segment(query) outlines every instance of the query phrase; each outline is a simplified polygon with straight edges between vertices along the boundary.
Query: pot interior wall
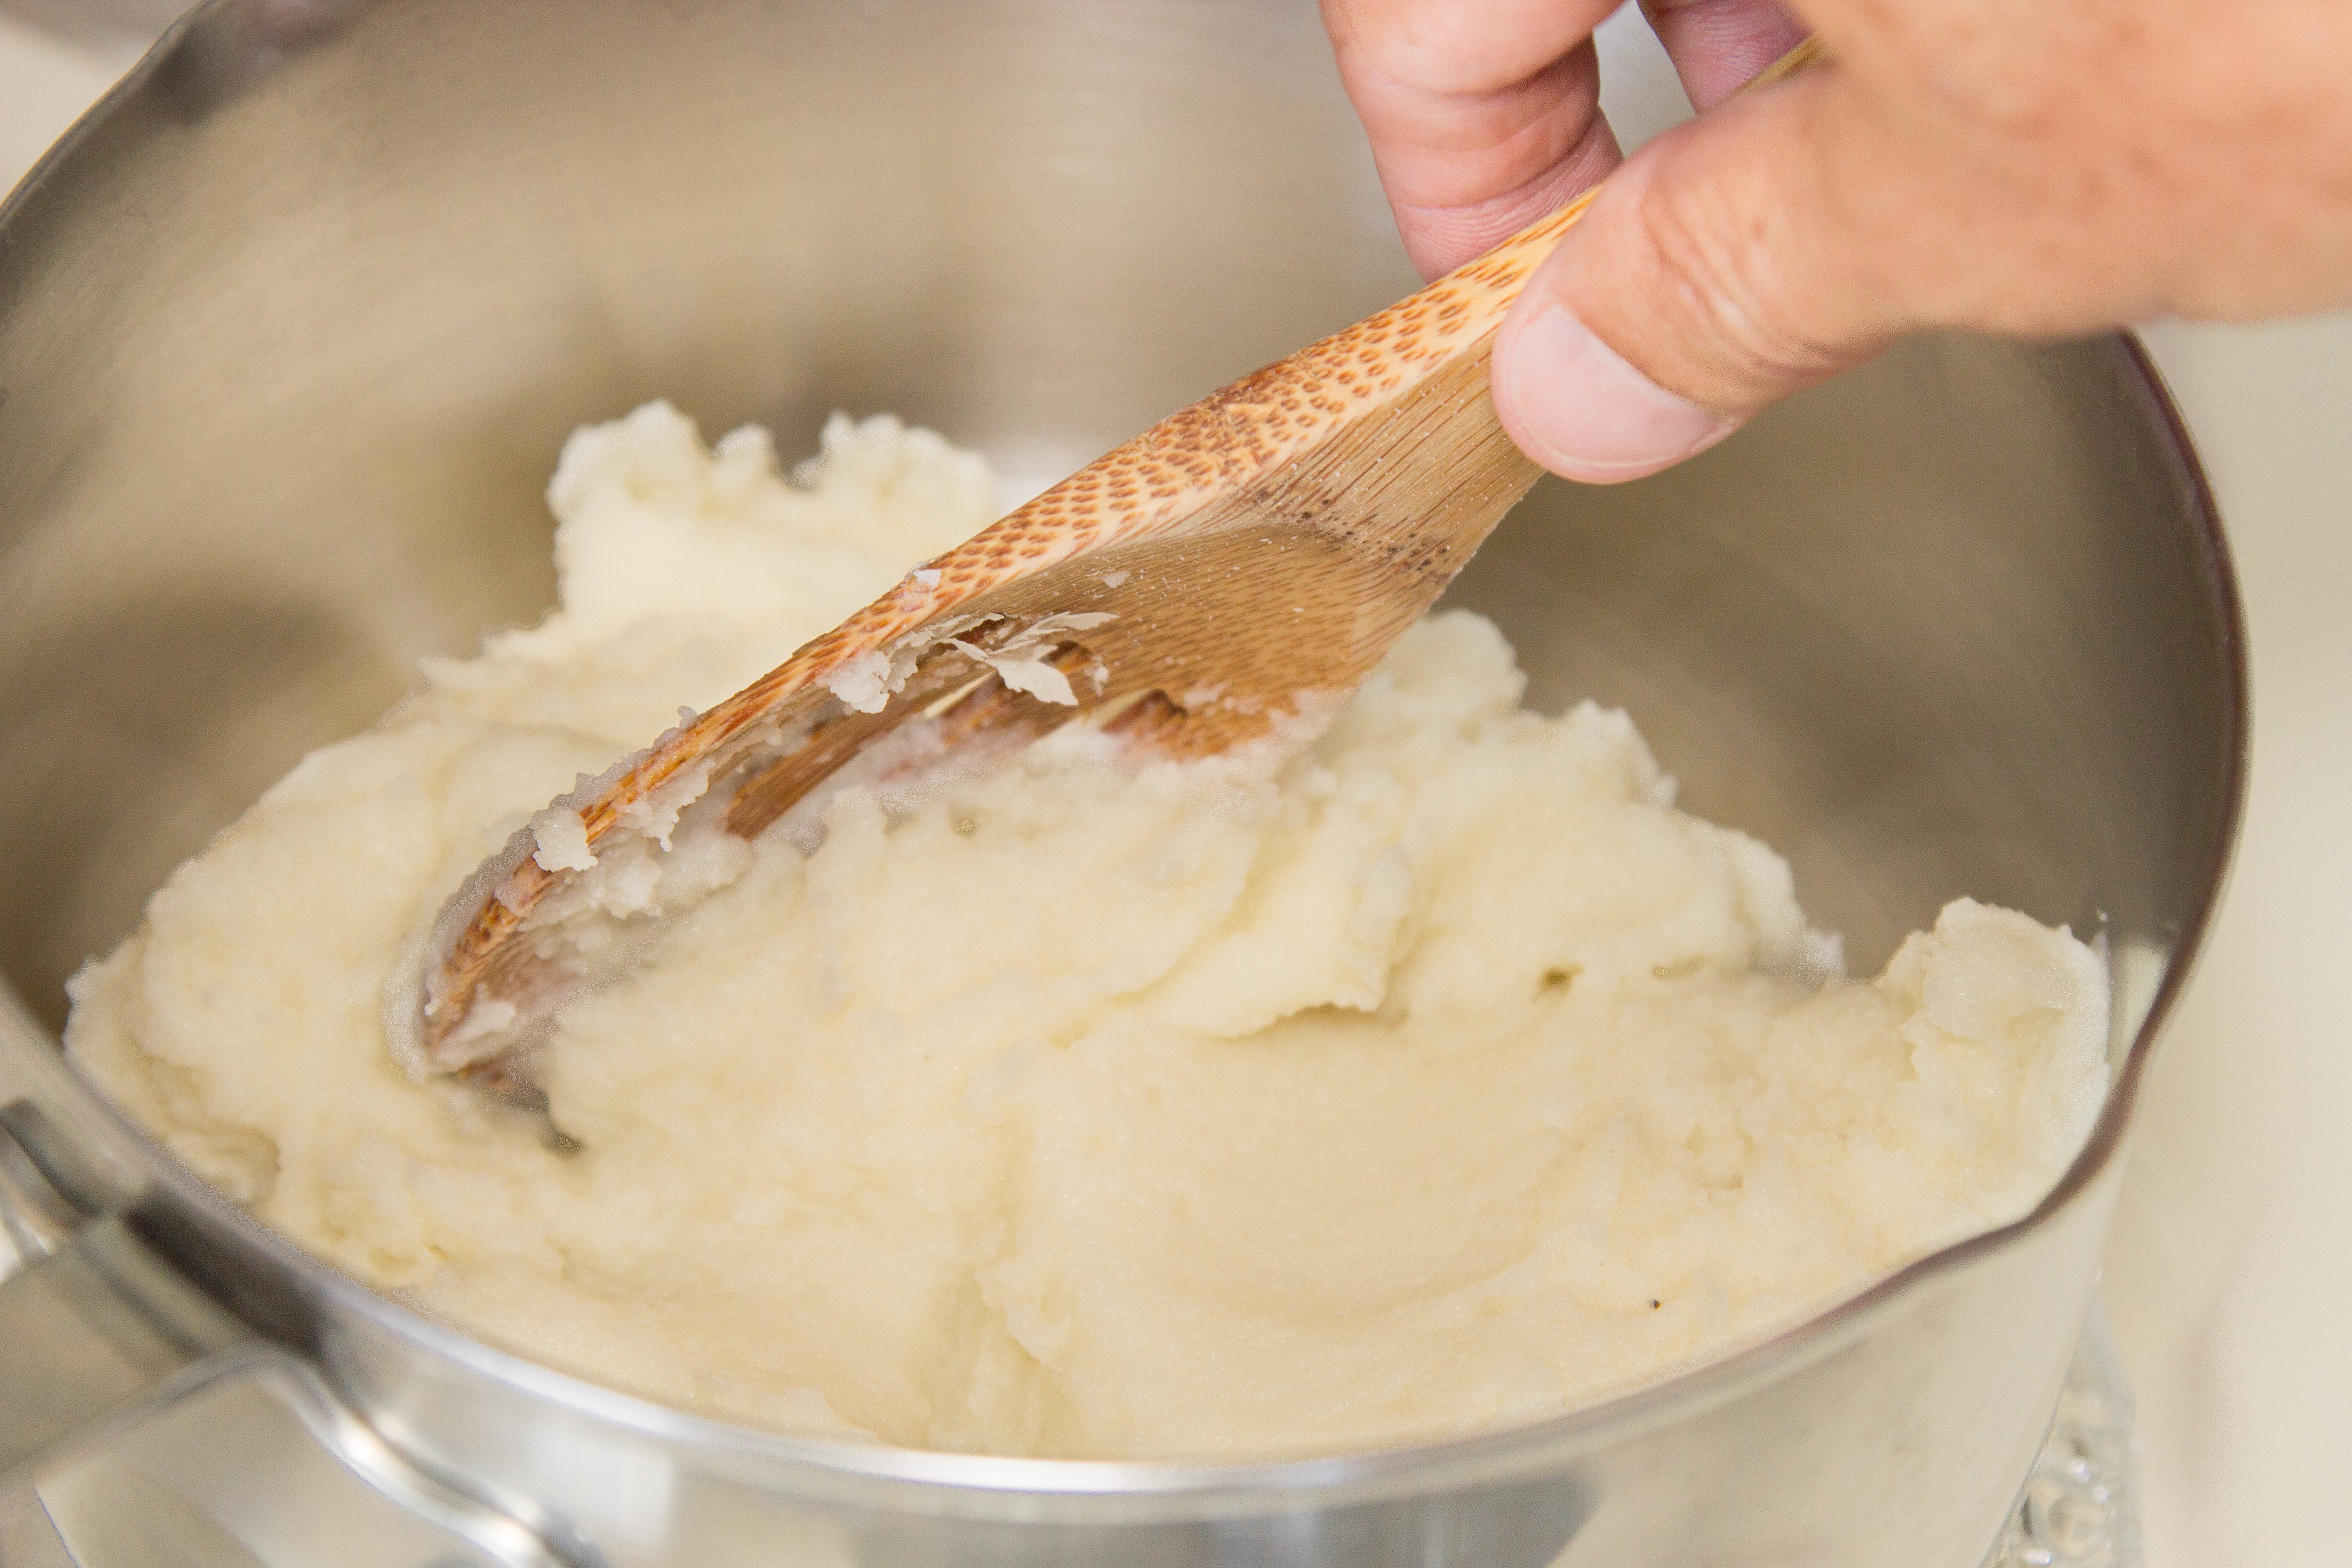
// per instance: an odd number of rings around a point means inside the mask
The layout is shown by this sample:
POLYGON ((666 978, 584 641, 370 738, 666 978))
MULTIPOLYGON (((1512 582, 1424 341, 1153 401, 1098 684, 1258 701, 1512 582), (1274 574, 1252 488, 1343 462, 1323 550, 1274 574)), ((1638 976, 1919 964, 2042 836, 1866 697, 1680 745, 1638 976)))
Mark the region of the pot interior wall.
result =
MULTIPOLYGON (((65 976, 128 931, 147 892, 306 749, 366 724, 407 688, 416 661, 541 611, 551 595, 541 487, 568 428, 666 395, 718 431, 756 418, 803 451, 827 411, 894 409, 996 456, 1013 492, 1035 488, 1185 401, 1380 304, 1412 286, 1310 6, 1249 0, 875 0, 857 5, 713 1, 649 10, 637 0, 348 1, 216 8, 165 68, 162 92, 88 136, 19 199, 0 258, 0 972, 47 1023, 61 1021, 65 976), (438 42, 461 10, 480 47, 454 55, 438 42)), ((2113 342, 2032 349, 1946 340, 1916 344, 1783 410, 1681 472, 1616 490, 1543 485, 1458 583, 1453 597, 1502 621, 1547 708, 1586 695, 1630 707, 1695 806, 1789 851, 1809 907, 1865 966, 1962 892, 2170 948, 2225 841, 2231 702, 2224 604, 2188 475, 2128 353, 2113 342)))

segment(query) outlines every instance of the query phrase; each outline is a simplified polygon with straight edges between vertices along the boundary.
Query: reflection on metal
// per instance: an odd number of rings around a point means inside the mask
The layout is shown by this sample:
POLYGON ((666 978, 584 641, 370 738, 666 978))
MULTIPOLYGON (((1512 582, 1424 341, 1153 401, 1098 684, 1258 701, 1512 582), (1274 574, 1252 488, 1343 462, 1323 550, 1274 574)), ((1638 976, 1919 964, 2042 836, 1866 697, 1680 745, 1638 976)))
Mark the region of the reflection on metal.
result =
POLYGON ((486 1508, 410 1464, 319 1387, 314 1375, 280 1352, 255 1343, 216 1357, 192 1372, 177 1396, 47 1466, 25 1499, 0 1499, 0 1561, 14 1565, 10 1536, 30 1533, 43 1520, 81 1568, 139 1568, 163 1562, 205 1568, 563 1568, 594 1562, 584 1551, 557 1556, 528 1528, 486 1508))
POLYGON ((147 1473, 126 1451, 106 1451, 64 1468, 43 1483, 38 1493, 42 1514, 78 1568, 125 1568, 142 1563, 184 1565, 187 1568, 278 1568, 245 1548, 202 1509, 147 1473))
POLYGON ((2169 947, 2145 938, 2128 938, 2105 943, 2110 976, 2111 1002, 2110 1028, 2110 1067, 2119 1072, 2130 1059, 2130 1042, 2138 1035, 2162 997, 2171 966, 2169 947))
MULTIPOLYGON (((486 1499, 529 1499, 622 1563, 860 1562, 870 1564, 1340 1564, 1370 1508, 1433 1563, 1581 1521, 1562 1562, 1804 1563, 1808 1568, 1978 1568, 2032 1466, 2100 1257, 2144 1027, 2100 1131, 2055 1202, 2010 1233, 1954 1249, 1779 1340, 1627 1399, 1509 1433, 1393 1454, 1223 1470, 1022 1461, 805 1443, 704 1422, 506 1357, 355 1287, 233 1210, 101 1107, 54 1054, 64 976, 130 930, 150 889, 309 746, 361 726, 401 694, 418 658, 541 613, 551 597, 542 485, 568 428, 667 395, 716 431, 757 417, 796 450, 833 408, 892 409, 1035 472, 1112 446, 1180 405, 1402 294, 1412 282, 1312 6, 1223 0, 221 0, 165 45, 0 213, 0 970, 29 1011, 0 995, 0 1102, 28 1096, 88 1166, 104 1209, 132 1203, 180 1265, 320 1365, 374 1432, 486 1499)), ((1964 892, 2145 947, 2126 1008, 2160 1019, 2209 908, 2234 826, 2243 766, 2242 648, 2228 567, 2195 467, 2130 346, 1928 341, 1805 395, 1684 469, 1609 491, 1542 484, 1471 564, 1452 596, 1502 624, 1542 706, 1588 695, 1632 710, 1695 808, 1787 850, 1810 909, 1866 968, 1964 892)))
MULTIPOLYGON (((195 1568, 506 1568, 519 1561, 434 1529, 361 1487, 319 1447, 290 1405, 259 1384, 228 1382, 155 1416, 105 1449, 58 1467, 39 1484, 37 1508, 12 1531, 0 1521, 0 1562, 34 1568, 138 1568, 163 1561, 195 1568), (43 1558, 39 1528, 57 1555, 43 1558)), ((2052 1429, 2011 1522, 1984 1568, 2140 1568, 2137 1478, 2130 1395, 2103 1314, 2095 1312, 2074 1355, 2052 1429)), ((1380 1519, 1371 1510, 1351 1547, 1353 1563, 1458 1561, 1486 1568, 1547 1563, 1573 1523, 1563 1518, 1549 1546, 1531 1537, 1521 1548, 1487 1539, 1431 1541, 1428 1531, 1380 1519)), ((850 1542, 841 1538, 789 1542, 811 1563, 852 1561, 850 1542)))
POLYGON ((2017 1511, 1986 1568, 2141 1568, 2137 1458, 2130 1393, 2103 1311, 2095 1310, 2074 1356, 2050 1436, 2028 1480, 2017 1511))

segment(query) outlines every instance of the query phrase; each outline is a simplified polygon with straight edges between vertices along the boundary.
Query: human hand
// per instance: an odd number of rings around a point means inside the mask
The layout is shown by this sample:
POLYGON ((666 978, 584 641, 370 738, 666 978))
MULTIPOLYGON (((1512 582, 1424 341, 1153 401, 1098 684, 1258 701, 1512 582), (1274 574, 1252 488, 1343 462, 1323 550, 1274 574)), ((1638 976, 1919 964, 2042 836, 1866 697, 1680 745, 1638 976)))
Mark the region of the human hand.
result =
MULTIPOLYGON (((2352 302, 2352 5, 2341 0, 1643 0, 1700 115, 1636 153, 1534 278, 1496 342, 1493 380, 1497 412, 1513 437, 1547 468, 1592 482, 1638 478, 1706 449, 1771 401, 1857 363, 1908 331, 1947 328, 2055 337, 2168 315, 2243 319, 2352 302), (1751 94, 1731 95, 1811 30, 1829 46, 1828 62, 1751 94)), ((1431 277, 1473 257, 1616 169, 1620 153, 1600 112, 1591 32, 1616 0, 1321 0, 1341 68, 1413 261, 1431 277)))

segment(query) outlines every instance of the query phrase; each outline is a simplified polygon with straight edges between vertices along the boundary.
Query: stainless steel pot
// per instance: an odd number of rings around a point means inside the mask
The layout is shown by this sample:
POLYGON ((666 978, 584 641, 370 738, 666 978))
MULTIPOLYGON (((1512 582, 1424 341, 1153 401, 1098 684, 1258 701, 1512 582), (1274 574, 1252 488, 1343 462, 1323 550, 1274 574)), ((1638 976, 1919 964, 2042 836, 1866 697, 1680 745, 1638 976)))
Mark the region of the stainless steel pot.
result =
POLYGON ((1305 0, 217 0, 177 29, 0 213, 0 963, 22 1005, 0 1019, 0 1204, 12 1244, 0 1305, 0 1545, 138 1562, 139 1531, 169 1530, 179 1560, 366 1563, 1609 1564, 1977 1566, 2038 1446, 2095 1273, 2138 1077, 2213 902, 2237 816, 2246 732, 2239 612, 2210 500, 2160 389, 2127 340, 2033 348, 1927 341, 1781 410, 1699 463, 1629 489, 1538 489, 1455 589, 1515 638, 1543 703, 1586 692, 1632 708, 1697 807, 1788 850, 1810 906, 1865 965, 1961 892, 2105 933, 2116 963, 2115 1093, 2089 1148, 2026 1221, 1938 1255, 1774 1341, 1640 1394, 1528 1427, 1401 1452, 1228 1469, 1011 1460, 809 1443, 710 1424, 546 1371, 457 1336, 312 1263, 192 1180, 78 1082, 55 1050, 64 975, 123 934, 160 877, 307 747, 361 726, 403 690, 415 660, 538 611, 550 594, 538 487, 567 427, 667 394, 715 428, 761 418, 793 450, 831 407, 902 410, 1042 482, 1218 383, 1387 300, 1410 282, 1305 0))

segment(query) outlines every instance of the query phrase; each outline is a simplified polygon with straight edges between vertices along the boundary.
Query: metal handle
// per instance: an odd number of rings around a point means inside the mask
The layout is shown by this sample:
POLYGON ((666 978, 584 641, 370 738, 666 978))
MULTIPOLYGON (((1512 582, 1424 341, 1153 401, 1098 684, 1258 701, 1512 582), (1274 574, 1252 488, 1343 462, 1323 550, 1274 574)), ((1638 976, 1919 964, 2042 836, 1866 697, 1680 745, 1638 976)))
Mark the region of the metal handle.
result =
POLYGON ((346 1568, 558 1568, 569 1561, 537 1531, 409 1459, 338 1397, 309 1360, 259 1333, 175 1270, 142 1240, 130 1212, 93 1205, 62 1166, 68 1149, 28 1099, 0 1107, 0 1561, 16 1561, 27 1539, 86 1568, 115 1568, 161 1560, 260 1568, 331 1561, 346 1568))

